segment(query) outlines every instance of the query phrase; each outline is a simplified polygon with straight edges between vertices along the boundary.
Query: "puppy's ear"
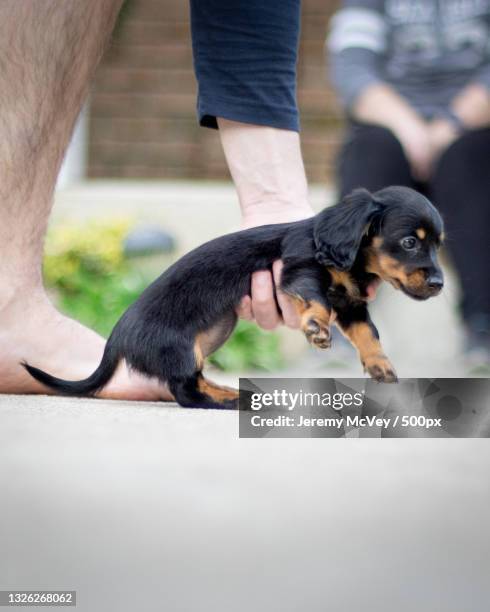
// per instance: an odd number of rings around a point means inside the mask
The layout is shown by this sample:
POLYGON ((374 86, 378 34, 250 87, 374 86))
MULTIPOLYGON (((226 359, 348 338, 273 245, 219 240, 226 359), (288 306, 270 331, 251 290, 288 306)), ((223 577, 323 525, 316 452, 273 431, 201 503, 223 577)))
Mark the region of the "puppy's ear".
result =
POLYGON ((377 215, 381 212, 382 204, 374 199, 373 195, 365 189, 361 188, 355 190, 345 197, 340 203, 321 212, 315 220, 314 231, 314 239, 316 250, 316 260, 323 265, 334 267, 339 270, 346 270, 352 267, 358 252, 362 238, 377 215))

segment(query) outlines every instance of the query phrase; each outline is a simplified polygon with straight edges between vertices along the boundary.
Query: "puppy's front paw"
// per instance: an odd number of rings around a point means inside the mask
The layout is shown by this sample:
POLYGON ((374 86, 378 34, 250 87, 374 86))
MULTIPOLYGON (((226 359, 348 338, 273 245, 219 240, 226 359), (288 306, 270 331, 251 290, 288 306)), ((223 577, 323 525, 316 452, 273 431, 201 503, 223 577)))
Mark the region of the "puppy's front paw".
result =
POLYGON ((384 355, 380 355, 367 359, 364 364, 364 367, 371 377, 378 382, 391 383, 399 382, 394 368, 388 359, 384 355))
POLYGON ((308 318, 303 325, 303 331, 308 341, 314 346, 321 349, 326 349, 331 347, 331 333, 329 327, 326 325, 313 318, 308 318))

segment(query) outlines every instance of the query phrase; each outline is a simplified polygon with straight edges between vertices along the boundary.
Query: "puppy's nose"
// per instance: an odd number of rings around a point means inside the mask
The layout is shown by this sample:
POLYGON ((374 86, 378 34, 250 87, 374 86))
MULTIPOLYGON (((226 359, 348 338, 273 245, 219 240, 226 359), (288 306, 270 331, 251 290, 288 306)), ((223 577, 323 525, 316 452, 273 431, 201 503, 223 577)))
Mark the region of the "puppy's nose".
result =
POLYGON ((427 280, 427 284, 429 288, 435 291, 439 291, 443 289, 444 283, 443 279, 442 274, 438 273, 435 273, 428 276, 427 280))

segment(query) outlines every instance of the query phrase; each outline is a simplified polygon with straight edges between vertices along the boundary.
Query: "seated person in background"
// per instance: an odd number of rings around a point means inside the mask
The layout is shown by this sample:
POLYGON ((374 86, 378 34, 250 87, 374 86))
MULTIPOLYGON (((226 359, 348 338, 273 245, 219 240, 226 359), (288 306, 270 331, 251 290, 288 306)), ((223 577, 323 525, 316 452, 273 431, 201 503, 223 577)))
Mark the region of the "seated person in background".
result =
POLYGON ((344 0, 342 7, 333 17, 328 42, 330 58, 330 77, 341 99, 349 121, 347 134, 340 155, 338 169, 339 186, 342 196, 360 185, 374 192, 388 185, 403 185, 415 187, 432 199, 445 218, 448 248, 459 276, 462 289, 462 311, 467 333, 467 349, 489 360, 490 351, 490 0, 412 0, 344 0))

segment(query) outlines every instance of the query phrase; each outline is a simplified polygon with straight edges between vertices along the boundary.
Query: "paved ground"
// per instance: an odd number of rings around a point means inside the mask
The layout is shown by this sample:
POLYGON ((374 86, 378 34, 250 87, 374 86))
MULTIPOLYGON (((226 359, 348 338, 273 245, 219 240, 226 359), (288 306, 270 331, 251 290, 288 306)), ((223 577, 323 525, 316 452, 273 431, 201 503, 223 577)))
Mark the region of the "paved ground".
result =
POLYGON ((77 589, 80 610, 94 612, 147 610, 184 611, 345 611, 452 612, 488 610, 490 560, 488 518, 489 503, 488 466, 490 451, 486 440, 241 440, 237 438, 237 414, 212 411, 192 411, 152 404, 0 396, 0 588, 77 589))
POLYGON ((145 610, 186 611, 204 610, 369 611, 487 611, 490 598, 488 508, 490 501, 488 470, 490 451, 486 440, 411 441, 341 440, 237 440, 237 414, 212 411, 192 411, 152 404, 4 396, 0 398, 0 543, 0 583, 3 588, 78 589, 79 609, 94 612, 145 610))
MULTIPOLYGON (((77 589, 80 610, 91 612, 154 610, 174 612, 265 610, 270 611, 399 612, 488 611, 490 561, 488 464, 490 455, 487 440, 240 440, 237 433, 238 415, 228 412, 185 410, 169 405, 38 397, 0 396, 0 589, 77 589)), ((155 210, 180 239, 182 249, 238 223, 233 195, 228 187, 177 186, 115 189, 108 184, 64 193, 59 199, 57 218, 99 215, 102 203, 111 212, 153 219, 155 210), (182 227, 182 207, 186 205, 188 224, 182 227), (212 210, 215 226, 204 223, 212 210)), ((446 297, 421 306, 388 291, 375 316, 401 376, 449 376, 463 371, 458 354, 458 331, 451 290, 446 297)), ((309 353, 289 368, 288 375, 337 376, 359 372, 357 362, 309 353)), ((313 194, 317 206, 327 195, 319 189, 313 194)))

